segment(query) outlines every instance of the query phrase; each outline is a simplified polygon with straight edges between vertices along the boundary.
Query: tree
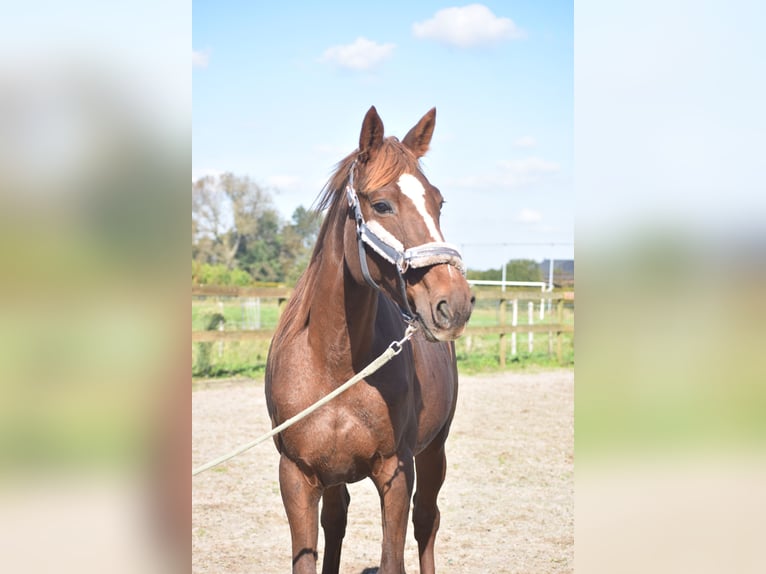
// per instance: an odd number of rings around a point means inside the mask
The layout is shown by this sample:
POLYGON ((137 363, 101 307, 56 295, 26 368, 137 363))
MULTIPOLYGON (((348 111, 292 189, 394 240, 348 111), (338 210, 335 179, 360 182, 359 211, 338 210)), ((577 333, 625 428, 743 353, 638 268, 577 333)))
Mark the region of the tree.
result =
POLYGON ((206 176, 193 183, 192 192, 193 245, 192 254, 194 259, 203 263, 222 264, 229 269, 242 268, 254 278, 269 281, 281 281, 283 276, 279 265, 281 220, 273 205, 270 195, 249 178, 236 176, 229 172, 218 177, 206 176))
POLYGON ((226 237, 227 228, 224 218, 224 198, 218 186, 217 178, 210 176, 206 176, 192 183, 192 258, 201 263, 220 264, 227 260, 226 237))
POLYGON ((292 222, 284 227, 282 231, 283 241, 283 249, 281 257, 282 267, 286 282, 295 283, 307 266, 322 223, 322 217, 317 213, 300 206, 293 212, 292 222))
POLYGON ((470 280, 480 280, 484 281, 488 280, 497 281, 501 280, 502 277, 500 268, 491 268, 493 269, 481 270, 468 269, 467 274, 467 278, 470 280))
POLYGON ((294 282, 306 267, 321 224, 321 216, 301 206, 295 210, 289 223, 284 221, 274 207, 270 194, 248 178, 226 173, 219 177, 207 176, 192 183, 192 256, 195 266, 192 274, 200 280, 204 276, 221 280, 233 275, 224 272, 239 270, 247 272, 253 280, 273 282, 294 282))
MULTIPOLYGON (((528 259, 511 259, 506 264, 506 280, 511 281, 542 281, 542 273, 539 265, 536 261, 528 259)), ((498 281, 502 279, 502 268, 494 268, 485 270, 475 270, 469 269, 467 273, 468 279, 475 280, 489 280, 498 281)))
POLYGON ((277 212, 273 209, 267 209, 254 216, 252 229, 250 233, 241 234, 236 255, 239 265, 251 275, 256 281, 279 282, 284 281, 284 274, 279 260, 283 250, 283 239, 281 233, 281 221, 277 212))
POLYGON ((540 267, 536 261, 528 259, 511 259, 506 265, 506 279, 510 281, 542 281, 542 277, 540 267))

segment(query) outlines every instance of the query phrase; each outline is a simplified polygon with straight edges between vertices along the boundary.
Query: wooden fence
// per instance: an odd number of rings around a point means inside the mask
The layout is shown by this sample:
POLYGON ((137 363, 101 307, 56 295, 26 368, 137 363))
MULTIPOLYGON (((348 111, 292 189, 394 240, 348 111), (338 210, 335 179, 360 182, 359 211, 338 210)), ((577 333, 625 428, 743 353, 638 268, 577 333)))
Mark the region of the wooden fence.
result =
MULTIPOLYGON (((495 335, 500 338, 499 358, 501 367, 505 367, 510 338, 510 353, 515 356, 518 352, 517 334, 522 333, 528 334, 527 343, 531 352, 534 334, 547 332, 548 342, 548 351, 551 355, 555 345, 557 358, 562 363, 562 333, 574 333, 574 323, 564 321, 564 307, 567 302, 574 303, 574 292, 542 292, 533 290, 515 291, 502 291, 494 289, 480 289, 475 291, 477 302, 489 300, 498 302, 498 319, 495 325, 468 325, 464 333, 464 337, 495 335), (519 323, 519 307, 526 302, 527 323, 519 323), (545 306, 549 309, 549 322, 544 322, 545 306), (555 322, 550 322, 550 313, 555 313, 555 322)), ((280 311, 293 290, 283 287, 262 288, 254 287, 193 286, 191 296, 221 298, 256 298, 277 299, 280 311)), ((215 342, 257 340, 270 340, 274 332, 274 328, 261 328, 245 330, 200 330, 192 331, 192 342, 215 342)))
POLYGON ((574 292, 543 292, 532 290, 517 291, 477 290, 475 294, 478 301, 485 300, 497 301, 499 309, 497 324, 488 326, 468 325, 463 336, 486 335, 497 335, 500 339, 499 361, 501 367, 505 367, 509 340, 511 347, 510 352, 513 357, 518 354, 517 334, 522 333, 528 334, 528 350, 532 350, 534 333, 548 333, 548 353, 552 354, 555 340, 556 353, 559 363, 563 361, 562 333, 574 333, 574 322, 569 323, 564 321, 564 307, 567 302, 574 304, 574 292), (519 308, 522 302, 526 302, 527 316, 527 323, 519 323, 519 308), (544 310, 547 305, 552 313, 555 309, 555 322, 544 322, 544 310), (535 323, 535 302, 539 305, 539 322, 535 323))

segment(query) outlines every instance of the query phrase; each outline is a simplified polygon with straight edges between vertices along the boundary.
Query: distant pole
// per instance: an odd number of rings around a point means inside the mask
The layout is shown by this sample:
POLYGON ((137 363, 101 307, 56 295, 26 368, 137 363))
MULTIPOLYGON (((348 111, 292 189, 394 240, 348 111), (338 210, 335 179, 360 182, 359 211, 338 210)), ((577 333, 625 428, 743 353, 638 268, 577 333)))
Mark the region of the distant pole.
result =
MULTIPOLYGON (((552 257, 549 261, 549 270, 548 289, 551 293, 553 289, 553 278, 554 260, 552 257)), ((550 313, 551 311, 552 299, 548 299, 548 309, 550 313)))
POLYGON ((506 282, 506 265, 505 261, 502 265, 502 285, 501 289, 504 293, 506 289, 505 281, 506 282))
MULTIPOLYGON (((534 301, 528 301, 528 324, 533 326, 534 320, 534 301)), ((530 328, 528 335, 528 350, 529 354, 532 354, 534 349, 534 334, 530 328)))
POLYGON ((553 287, 553 276, 554 260, 552 257, 549 261, 549 276, 548 281, 549 285, 548 287, 549 291, 552 291, 553 287))
MULTIPOLYGON (((512 326, 515 327, 518 325, 518 299, 514 298, 512 301, 512 326)), ((511 334, 511 354, 516 357, 517 354, 517 334, 515 330, 511 334)))

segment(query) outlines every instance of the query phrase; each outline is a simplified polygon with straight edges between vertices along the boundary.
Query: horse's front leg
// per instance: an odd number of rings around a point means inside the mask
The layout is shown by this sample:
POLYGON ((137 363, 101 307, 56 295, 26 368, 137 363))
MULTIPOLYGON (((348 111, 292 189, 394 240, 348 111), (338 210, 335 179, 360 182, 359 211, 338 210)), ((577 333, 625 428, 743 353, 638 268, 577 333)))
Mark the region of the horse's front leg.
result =
POLYGON ((279 474, 280 489, 290 528, 292 544, 292 574, 316 574, 318 535, 318 505, 322 492, 321 486, 315 478, 309 477, 292 461, 283 454, 280 459, 279 474))
POLYGON ((371 477, 379 493, 381 501, 383 535, 381 565, 377 574, 404 574, 404 551, 410 504, 414 480, 414 466, 412 454, 408 453, 381 460, 371 477))

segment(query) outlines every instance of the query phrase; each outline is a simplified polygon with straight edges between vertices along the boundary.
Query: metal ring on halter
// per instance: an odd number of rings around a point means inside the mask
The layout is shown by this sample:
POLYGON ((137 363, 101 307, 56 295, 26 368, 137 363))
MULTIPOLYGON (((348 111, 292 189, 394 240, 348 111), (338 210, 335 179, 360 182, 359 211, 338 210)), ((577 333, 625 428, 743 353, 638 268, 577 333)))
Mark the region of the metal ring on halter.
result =
POLYGON ((396 262, 396 266, 399 273, 403 275, 406 273, 409 268, 409 264, 404 253, 402 253, 396 262))

